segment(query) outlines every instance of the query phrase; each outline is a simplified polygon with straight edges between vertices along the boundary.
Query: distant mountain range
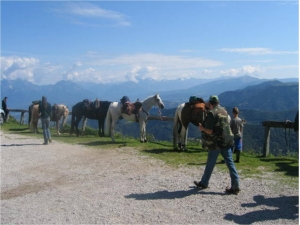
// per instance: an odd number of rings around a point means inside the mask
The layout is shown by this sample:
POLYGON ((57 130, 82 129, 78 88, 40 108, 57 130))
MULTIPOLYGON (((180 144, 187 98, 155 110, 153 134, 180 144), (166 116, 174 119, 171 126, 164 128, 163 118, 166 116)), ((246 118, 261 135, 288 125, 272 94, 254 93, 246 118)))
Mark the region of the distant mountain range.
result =
POLYGON ((176 108, 180 103, 188 101, 189 97, 193 95, 201 97, 206 101, 211 94, 218 94, 223 105, 237 105, 244 108, 255 108, 264 110, 277 108, 273 104, 280 99, 281 104, 277 110, 282 106, 292 108, 298 106, 298 79, 290 79, 281 81, 260 79, 248 76, 233 78, 223 78, 212 80, 195 79, 181 80, 180 79, 169 81, 157 81, 148 79, 139 81, 138 83, 130 82, 106 84, 87 83, 75 83, 71 81, 61 81, 53 85, 44 85, 40 86, 20 79, 14 80, 1 80, 1 100, 4 96, 8 96, 8 107, 13 108, 25 109, 30 105, 32 101, 40 99, 45 95, 51 103, 65 104, 70 108, 78 102, 87 99, 93 100, 97 98, 100 100, 119 101, 125 95, 129 96, 132 103, 138 99, 142 100, 153 94, 159 93, 167 108, 176 108), (260 93, 264 96, 269 96, 268 101, 264 101, 261 97, 255 95, 261 90, 266 88, 270 88, 265 90, 266 93, 260 93), (267 102, 268 107, 261 104, 267 102), (263 86, 255 86, 261 84, 263 86))

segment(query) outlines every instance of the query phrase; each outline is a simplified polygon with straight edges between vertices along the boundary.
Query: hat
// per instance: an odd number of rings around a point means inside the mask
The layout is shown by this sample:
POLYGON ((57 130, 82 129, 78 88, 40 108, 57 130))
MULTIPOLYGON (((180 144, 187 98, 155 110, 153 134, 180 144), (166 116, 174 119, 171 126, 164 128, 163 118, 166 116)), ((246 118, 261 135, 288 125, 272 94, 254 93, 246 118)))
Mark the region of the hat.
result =
POLYGON ((219 101, 219 99, 217 95, 211 95, 209 99, 209 102, 212 103, 218 103, 219 101))

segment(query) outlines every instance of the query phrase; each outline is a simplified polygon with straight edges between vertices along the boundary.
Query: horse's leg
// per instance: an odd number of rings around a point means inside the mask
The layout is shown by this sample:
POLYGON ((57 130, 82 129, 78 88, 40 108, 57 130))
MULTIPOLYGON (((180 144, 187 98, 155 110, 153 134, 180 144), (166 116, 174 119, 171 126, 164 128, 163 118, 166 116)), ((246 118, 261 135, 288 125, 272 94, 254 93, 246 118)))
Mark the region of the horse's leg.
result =
POLYGON ((101 121, 102 120, 98 119, 98 136, 101 137, 101 121))
POLYGON ((147 142, 146 133, 146 123, 147 122, 143 121, 141 122, 140 123, 140 138, 142 143, 145 142, 147 142))
POLYGON ((60 129, 60 132, 62 132, 66 122, 66 116, 64 115, 63 114, 62 121, 60 129))
POLYGON ((140 120, 139 122, 140 128, 140 142, 143 143, 144 141, 144 128, 143 121, 140 120))
POLYGON ((78 127, 78 125, 82 117, 83 116, 79 116, 78 118, 77 116, 74 124, 75 130, 76 128, 76 134, 78 138, 80 134, 78 127))
POLYGON ((104 126, 105 118, 101 118, 99 121, 99 130, 100 128, 102 129, 98 131, 100 132, 98 133, 102 135, 99 136, 104 137, 104 126))
POLYGON ((178 119, 175 118, 174 120, 173 131, 173 148, 174 150, 178 150, 179 143, 178 141, 179 129, 178 127, 179 123, 178 119))
POLYGON ((57 120, 55 121, 56 125, 56 130, 58 135, 60 135, 59 128, 59 120, 57 120))
POLYGON ((110 129, 110 133, 112 141, 112 142, 116 142, 115 141, 114 133, 115 125, 117 121, 116 121, 113 119, 112 118, 110 129))
POLYGON ((82 136, 85 131, 87 119, 85 116, 83 116, 82 127, 81 132, 81 134, 82 136))

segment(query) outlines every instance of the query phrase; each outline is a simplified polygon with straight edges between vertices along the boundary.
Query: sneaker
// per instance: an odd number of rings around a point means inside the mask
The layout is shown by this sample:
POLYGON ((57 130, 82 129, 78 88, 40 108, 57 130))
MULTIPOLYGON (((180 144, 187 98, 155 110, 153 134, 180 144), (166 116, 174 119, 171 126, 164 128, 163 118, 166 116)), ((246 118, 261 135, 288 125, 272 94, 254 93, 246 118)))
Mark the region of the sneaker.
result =
POLYGON ((49 139, 49 143, 53 142, 52 141, 52 139, 49 139))
POLYGON ((240 188, 233 188, 227 187, 225 191, 226 193, 233 194, 237 194, 241 191, 240 188))
POLYGON ((194 181, 194 184, 199 188, 205 189, 208 188, 208 187, 204 185, 200 182, 196 181, 194 181))
POLYGON ((43 145, 48 145, 48 142, 44 142, 43 145))

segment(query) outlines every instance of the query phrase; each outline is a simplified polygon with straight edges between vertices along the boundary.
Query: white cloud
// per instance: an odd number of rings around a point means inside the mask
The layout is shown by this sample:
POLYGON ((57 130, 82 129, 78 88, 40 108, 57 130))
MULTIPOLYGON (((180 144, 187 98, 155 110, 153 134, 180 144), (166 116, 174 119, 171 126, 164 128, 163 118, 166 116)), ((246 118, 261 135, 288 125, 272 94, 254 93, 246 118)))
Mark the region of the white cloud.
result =
POLYGON ((298 54, 298 51, 275 51, 271 49, 267 48, 262 48, 256 47, 258 48, 223 48, 218 51, 228 52, 244 54, 253 55, 269 55, 274 54, 278 55, 283 54, 298 54))
POLYGON ((182 69, 201 68, 214 67, 223 65, 223 63, 219 61, 205 59, 199 58, 193 57, 195 58, 183 57, 179 56, 167 55, 148 53, 143 54, 124 55, 113 58, 107 59, 101 59, 94 62, 95 64, 106 65, 127 65, 147 67, 151 67, 163 69, 171 68, 176 69, 182 69))
POLYGON ((265 71, 259 67, 249 66, 251 65, 247 65, 240 68, 234 68, 225 70, 221 70, 220 73, 223 76, 237 76, 248 75, 255 76, 259 74, 259 73, 265 71))
POLYGON ((34 77, 33 72, 36 68, 39 63, 39 60, 34 58, 24 58, 13 56, 9 57, 1 57, 1 74, 2 78, 7 79, 19 79, 17 78, 25 79, 32 82, 34 81, 34 77))
POLYGON ((66 14, 70 16, 73 23, 75 23, 79 25, 86 25, 95 26, 100 25, 125 26, 131 26, 130 22, 127 20, 128 18, 127 16, 118 12, 101 8, 102 7, 99 7, 94 4, 86 2, 68 2, 65 4, 65 8, 61 9, 59 9, 55 10, 60 13, 66 14), (91 19, 95 19, 93 20, 86 21, 87 18, 91 19), (94 20, 97 19, 99 20, 94 20))

